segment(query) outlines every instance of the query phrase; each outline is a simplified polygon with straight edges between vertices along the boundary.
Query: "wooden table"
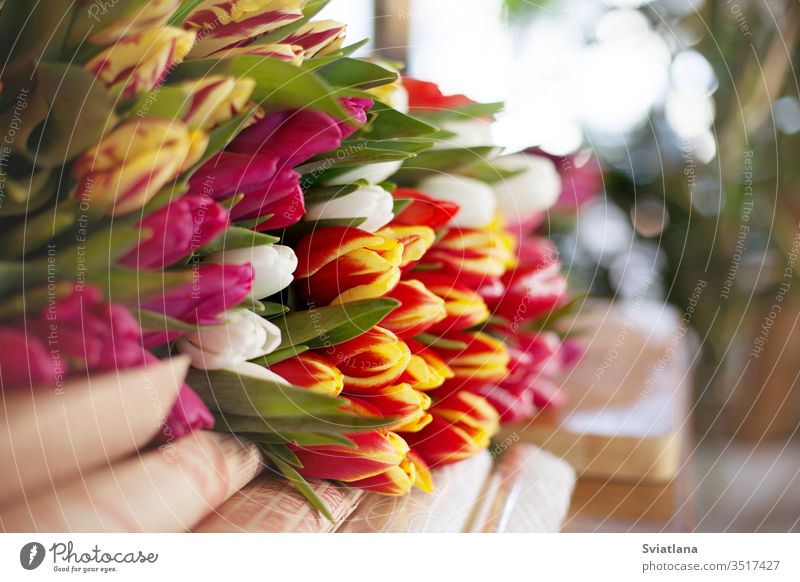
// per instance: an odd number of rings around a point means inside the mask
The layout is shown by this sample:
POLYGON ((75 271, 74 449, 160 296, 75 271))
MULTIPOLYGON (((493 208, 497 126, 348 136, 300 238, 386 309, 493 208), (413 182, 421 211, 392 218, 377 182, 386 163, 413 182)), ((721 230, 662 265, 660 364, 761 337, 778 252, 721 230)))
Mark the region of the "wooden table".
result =
POLYGON ((669 307, 640 302, 628 304, 595 304, 569 324, 586 338, 587 351, 580 363, 562 382, 570 403, 563 410, 543 412, 529 424, 507 426, 502 437, 516 435, 521 441, 533 443, 567 460, 579 474, 564 531, 688 531, 692 529, 689 403, 691 399, 691 352, 687 345, 691 337, 680 315, 669 307))

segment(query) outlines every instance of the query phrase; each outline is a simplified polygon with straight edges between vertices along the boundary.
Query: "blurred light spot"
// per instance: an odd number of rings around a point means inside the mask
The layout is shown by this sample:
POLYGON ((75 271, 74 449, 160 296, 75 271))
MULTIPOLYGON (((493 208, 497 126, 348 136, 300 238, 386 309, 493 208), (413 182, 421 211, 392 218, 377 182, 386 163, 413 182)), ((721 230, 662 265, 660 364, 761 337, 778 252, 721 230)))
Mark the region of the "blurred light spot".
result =
POLYGON ((637 201, 635 205, 631 210, 631 220, 636 231, 642 236, 648 238, 654 237, 659 235, 667 225, 669 221, 667 209, 660 201, 653 199, 646 199, 641 201, 637 201))
POLYGON ((781 97, 774 105, 773 110, 776 125, 782 133, 791 135, 800 131, 800 103, 796 97, 792 96, 781 97))
POLYGON ((581 219, 578 229, 578 241, 581 247, 602 263, 606 264, 612 260, 614 256, 628 249, 631 243, 632 231, 627 215, 617 206, 608 200, 596 200, 583 207, 581 219))
POLYGON ((699 135, 706 131, 713 124, 715 112, 714 101, 707 95, 699 92, 682 89, 676 87, 670 91, 666 104, 665 111, 668 122, 675 132, 680 136, 691 137, 699 135))
POLYGON ((634 10, 614 10, 603 15, 599 20, 596 27, 595 35, 598 42, 610 42, 617 41, 629 43, 638 36, 644 35, 651 29, 647 19, 641 12, 634 10))
POLYGON ((712 66, 700 53, 691 50, 679 53, 674 59, 671 68, 671 76, 674 88, 698 92, 703 92, 707 95, 711 94, 718 88, 718 82, 712 66))

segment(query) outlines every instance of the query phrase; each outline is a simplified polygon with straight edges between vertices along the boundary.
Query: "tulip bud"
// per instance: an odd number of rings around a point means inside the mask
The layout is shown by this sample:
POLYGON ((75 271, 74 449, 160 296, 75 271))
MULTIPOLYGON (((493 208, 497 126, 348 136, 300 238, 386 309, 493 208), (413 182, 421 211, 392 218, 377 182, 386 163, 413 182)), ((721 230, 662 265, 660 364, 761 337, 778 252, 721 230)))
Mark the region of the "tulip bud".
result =
POLYGON ((300 0, 205 0, 191 12, 184 22, 184 28, 200 30, 198 41, 190 54, 191 58, 202 58, 211 56, 228 48, 247 44, 271 31, 291 23, 302 18, 302 8, 304 3, 300 0))
POLYGON ((298 266, 295 274, 299 291, 306 301, 318 305, 339 304, 362 299, 381 297, 394 288, 400 278, 399 266, 402 260, 403 246, 394 239, 373 234, 352 227, 331 227, 316 230, 302 239, 296 248, 298 266))
POLYGON ((18 329, 4 327, 0 329, 0 343, 4 347, 0 352, 0 390, 5 391, 17 388, 30 388, 39 384, 52 386, 58 377, 66 375, 66 364, 59 361, 46 349, 45 344, 32 334, 18 329))
POLYGON ((255 81, 248 77, 237 78, 213 75, 183 83, 177 86, 187 93, 188 108, 181 121, 192 127, 203 129, 211 129, 231 119, 243 111, 246 106, 255 87, 255 81))
POLYGON ((446 316, 430 326, 430 332, 437 334, 467 329, 486 321, 490 315, 487 305, 477 292, 464 285, 459 284, 456 278, 433 271, 422 271, 415 274, 425 285, 428 290, 443 300, 446 316))
MULTIPOLYGON (((252 287, 253 271, 250 265, 221 265, 200 263, 193 273, 193 280, 186 285, 170 291, 160 298, 143 303, 142 308, 161 313, 188 323, 196 323, 202 325, 213 325, 219 323, 219 314, 236 307, 249 293, 252 287)), ((146 346, 153 347, 160 345, 173 338, 173 334, 153 333, 146 336, 146 346)))
POLYGON ((120 15, 113 15, 115 20, 106 26, 102 24, 106 9, 103 3, 93 2, 88 9, 88 15, 93 23, 100 22, 100 31, 91 35, 90 42, 96 45, 107 45, 115 43, 124 38, 164 25, 179 6, 182 0, 149 0, 146 7, 142 7, 139 2, 131 2, 123 7, 124 12, 120 15))
POLYGON ((182 196, 139 221, 139 227, 150 232, 150 236, 121 260, 122 264, 131 268, 150 269, 162 269, 171 265, 190 254, 213 239, 229 226, 229 218, 227 210, 206 196, 182 196))
POLYGON ((383 228, 376 232, 378 235, 395 239, 403 245, 403 252, 400 267, 407 270, 418 262, 434 243, 436 238, 434 231, 428 227, 420 225, 410 226, 393 225, 388 227, 383 228))
POLYGON ((454 148, 474 148, 494 145, 494 139, 492 131, 492 120, 481 118, 454 119, 447 119, 443 120, 438 124, 439 130, 453 134, 435 143, 431 150, 440 150, 454 148))
POLYGON ((380 429, 346 435, 356 444, 355 448, 342 445, 321 445, 304 447, 289 445, 303 465, 299 471, 304 477, 316 479, 332 479, 347 483, 375 476, 400 465, 407 455, 409 448, 404 439, 395 433, 380 429))
POLYGON ((522 321, 534 319, 543 316, 560 305, 565 299, 568 293, 567 281, 561 270, 561 265, 556 250, 547 239, 533 238, 527 240, 521 250, 519 261, 515 268, 509 271, 502 277, 500 287, 487 287, 481 290, 482 295, 493 312, 506 318, 518 325, 522 321))
POLYGON ((107 208, 110 215, 122 215, 139 209, 167 184, 198 160, 205 149, 207 138, 202 132, 190 130, 182 124, 171 121, 153 118, 146 118, 141 120, 128 122, 116 128, 91 150, 82 155, 73 165, 72 173, 78 185, 75 196, 81 201, 107 208))
POLYGON ((456 175, 443 174, 426 178, 419 183, 418 189, 436 199, 455 203, 459 206, 459 210, 454 217, 451 224, 458 227, 467 228, 479 228, 488 226, 494 219, 497 206, 497 202, 494 191, 485 183, 475 179, 456 175))
POLYGON ((187 334, 176 343, 180 352, 189 356, 194 368, 212 370, 219 369, 231 369, 242 363, 269 354, 281 344, 281 333, 278 327, 247 309, 237 309, 226 313, 225 324, 202 328, 187 334))
POLYGON ((475 289, 503 275, 515 262, 513 239, 504 231, 483 229, 462 229, 452 228, 447 231, 426 254, 421 264, 435 268, 441 273, 458 279, 459 283, 475 289))
POLYGON ((462 379, 471 380, 494 381, 499 382, 507 376, 510 358, 505 344, 482 332, 454 332, 443 336, 448 339, 464 343, 466 347, 460 348, 451 348, 436 346, 436 353, 442 357, 453 372, 456 378, 450 382, 457 382, 462 379))
POLYGON ((433 493, 433 481, 428 467, 424 460, 411 448, 399 466, 390 468, 382 474, 350 482, 349 486, 385 495, 398 496, 407 494, 412 487, 416 487, 428 493, 433 493))
POLYGON ((361 391, 356 395, 365 403, 375 408, 385 417, 392 417, 400 419, 389 428, 396 431, 416 432, 421 429, 431 421, 430 415, 426 412, 431 404, 431 398, 427 395, 406 383, 402 383, 361 391))
POLYGON ((393 225, 413 226, 424 225, 434 230, 438 230, 449 223, 458 212, 459 207, 456 203, 444 200, 438 200, 416 190, 408 188, 396 188, 392 195, 396 199, 409 199, 413 201, 393 220, 393 225))
POLYGON ((284 379, 290 384, 308 389, 312 391, 332 396, 338 396, 343 388, 343 375, 331 362, 317 354, 304 353, 270 366, 270 370, 284 379))
POLYGON ((434 420, 418 433, 408 433, 405 437, 414 448, 427 463, 434 466, 453 463, 473 456, 489 446, 491 437, 499 430, 499 414, 482 396, 465 391, 458 391, 437 402, 430 410, 434 420))
POLYGON ((199 429, 214 429, 214 417, 203 401, 188 385, 184 384, 180 390, 176 401, 171 408, 161 432, 161 440, 168 441, 179 438, 199 429))
POLYGON ((561 179, 554 163, 545 157, 523 154, 514 154, 498 158, 491 163, 501 169, 513 171, 517 173, 494 184, 493 188, 501 214, 513 224, 523 223, 536 213, 544 212, 555 204, 561 191, 561 179))
POLYGON ((413 340, 406 340, 412 353, 408 366, 400 377, 398 382, 406 382, 416 389, 424 391, 434 389, 443 385, 446 380, 454 377, 452 370, 431 350, 413 340))
POLYGON ((445 305, 442 299, 427 289, 420 281, 412 280, 399 282, 395 288, 385 296, 398 300, 402 303, 381 321, 381 326, 391 331, 402 338, 411 337, 425 331, 433 325, 446 317, 445 305))
POLYGON ((304 51, 304 58, 308 59, 318 55, 327 54, 340 48, 345 37, 345 25, 334 20, 321 20, 306 23, 282 41, 289 45, 302 47, 304 51))
POLYGON ((359 336, 340 344, 326 348, 324 353, 339 369, 343 373, 346 392, 357 394, 370 394, 374 389, 390 385, 398 379, 408 365, 411 355, 408 346, 393 333, 380 327, 376 326, 359 336))
POLYGON ((87 63, 86 69, 94 75, 109 88, 120 94, 123 99, 128 99, 143 91, 151 91, 160 84, 172 68, 186 56, 195 41, 195 34, 175 27, 160 27, 146 30, 142 32, 122 39, 101 52, 87 63))
POLYGON ((208 255, 205 260, 210 263, 231 264, 251 264, 255 274, 253 281, 250 297, 255 300, 263 299, 277 293, 290 285, 293 279, 293 274, 297 267, 297 258, 293 250, 289 247, 281 245, 261 245, 259 246, 226 250, 208 255))
POLYGON ((223 49, 216 54, 214 58, 229 59, 236 56, 255 56, 272 58, 288 62, 294 65, 301 65, 303 61, 304 51, 301 47, 282 43, 280 44, 267 44, 249 45, 230 47, 223 49))
POLYGON ((367 185, 360 188, 354 192, 328 200, 315 203, 309 205, 304 220, 309 221, 314 221, 322 219, 338 219, 362 217, 367 219, 359 225, 360 229, 369 232, 374 232, 389 223, 394 217, 392 210, 394 202, 390 193, 377 185, 367 185))

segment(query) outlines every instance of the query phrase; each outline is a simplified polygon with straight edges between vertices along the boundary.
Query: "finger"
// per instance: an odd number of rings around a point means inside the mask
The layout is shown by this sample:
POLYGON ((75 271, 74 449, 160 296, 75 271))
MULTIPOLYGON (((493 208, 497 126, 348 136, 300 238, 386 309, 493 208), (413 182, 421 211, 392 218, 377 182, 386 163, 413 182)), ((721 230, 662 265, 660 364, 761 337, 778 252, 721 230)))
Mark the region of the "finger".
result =
POLYGON ((193 527, 205 516, 253 478, 264 467, 257 445, 228 435, 204 431, 198 431, 172 443, 98 471, 57 491, 34 498, 30 503, 0 510, 0 522, 4 531, 52 531, 161 532, 184 531, 193 527))
POLYGON ((14 499, 35 494, 43 488, 50 489, 65 481, 124 457, 149 442, 159 430, 177 396, 188 369, 188 361, 184 358, 174 358, 137 368, 69 382, 60 389, 4 392, 0 404, 0 466, 4 478, 0 480, 0 506, 14 499))

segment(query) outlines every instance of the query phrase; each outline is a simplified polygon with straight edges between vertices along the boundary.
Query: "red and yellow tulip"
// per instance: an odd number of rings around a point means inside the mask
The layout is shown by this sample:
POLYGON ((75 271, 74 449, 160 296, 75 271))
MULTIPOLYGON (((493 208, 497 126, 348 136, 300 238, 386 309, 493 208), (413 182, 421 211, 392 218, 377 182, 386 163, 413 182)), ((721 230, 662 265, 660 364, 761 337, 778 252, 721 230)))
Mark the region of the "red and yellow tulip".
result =
POLYGON ((510 358, 505 344, 489 335, 482 332, 459 332, 446 334, 443 338, 464 344, 463 348, 451 348, 438 345, 435 348, 436 353, 443 358, 456 377, 451 383, 462 380, 492 382, 500 382, 508 375, 510 358))
POLYGON ((401 305, 395 309, 385 318, 381 322, 381 326, 386 328, 403 338, 412 337, 427 330, 434 324, 444 319, 447 315, 444 300, 427 289, 424 284, 416 280, 402 281, 385 296, 400 301, 401 305))
POLYGON ((195 39, 195 33, 174 27, 161 27, 147 30, 124 38, 99 53, 87 63, 86 69, 93 74, 110 89, 121 94, 124 99, 130 98, 142 91, 151 91, 161 83, 172 67, 183 60, 193 46, 195 39))
POLYGON ((412 353, 409 363, 399 380, 411 384, 415 389, 426 391, 441 387, 446 380, 454 377, 454 373, 444 361, 431 350, 413 340, 406 340, 412 353))
POLYGON ((76 197, 96 208, 101 208, 113 215, 123 215, 139 209, 146 203, 165 185, 191 166, 202 156, 207 144, 207 136, 199 130, 193 130, 180 123, 163 119, 145 118, 137 121, 130 121, 118 127, 104 138, 100 143, 77 159, 72 168, 73 177, 77 183, 76 197))
POLYGON ((393 238, 370 233, 351 227, 331 227, 316 230, 300 241, 296 248, 298 264, 295 274, 298 290, 309 303, 317 305, 339 304, 357 300, 384 296, 396 286, 400 279, 400 266, 403 254, 403 245, 393 238))
POLYGON ((346 392, 358 394, 371 394, 376 389, 395 383, 408 365, 411 355, 408 345, 391 332, 383 328, 376 326, 361 335, 346 342, 323 349, 324 355, 334 363, 343 374, 346 392))
POLYGON ((211 129, 233 118, 244 110, 255 87, 255 81, 248 77, 237 78, 217 75, 212 75, 181 84, 180 88, 185 91, 187 106, 181 121, 194 128, 211 129))
POLYGON ((303 465, 299 471, 305 478, 330 479, 344 482, 351 486, 389 495, 403 495, 408 493, 413 485, 430 492, 432 483, 427 466, 423 460, 411 450, 405 440, 396 433, 381 429, 346 435, 355 443, 355 448, 341 445, 323 445, 307 447, 292 445, 292 450, 303 465))
POLYGON ((344 386, 342 373, 328 360, 318 354, 304 353, 270 366, 269 369, 283 378, 291 384, 305 388, 316 392, 333 396, 339 396, 344 386))
POLYGON ((323 20, 306 23, 281 42, 294 46, 302 47, 306 59, 319 55, 323 55, 339 49, 344 41, 345 25, 334 20, 323 20))
POLYGON ((392 430, 398 431, 417 432, 433 420, 427 412, 431 405, 431 398, 424 393, 413 388, 410 384, 401 383, 360 392, 356 396, 362 401, 378 410, 385 417, 399 418, 398 422, 390 426, 392 430))
POLYGON ((403 269, 406 270, 418 262, 432 246, 436 238, 435 232, 430 227, 419 225, 412 226, 394 225, 385 227, 377 231, 376 234, 384 237, 391 238, 401 243, 403 247, 403 252, 401 261, 399 266, 403 269))
POLYGON ((430 326, 430 331, 437 334, 463 330, 472 327, 485 321, 489 318, 490 312, 485 302, 478 292, 460 283, 451 276, 433 271, 422 271, 415 274, 428 290, 443 300, 446 316, 439 321, 430 326))
POLYGON ((457 391, 438 402, 429 410, 434 420, 419 432, 407 434, 405 438, 427 463, 432 466, 453 463, 473 456, 489 446, 491 437, 499 430, 499 414, 482 396, 466 391, 457 391))
MULTIPOLYGON (((138 2, 131 2, 122 7, 124 13, 120 16, 115 18, 111 24, 103 27, 89 38, 92 43, 98 45, 106 45, 114 43, 123 38, 140 33, 146 30, 163 26, 168 21, 170 17, 181 4, 181 0, 149 0, 145 8, 138 2)), ((102 17, 107 13, 107 9, 102 2, 94 2, 87 8, 87 15, 96 22, 102 22, 102 17)))
POLYGON ((515 263, 514 244, 513 237, 501 229, 493 228, 480 229, 468 228, 451 228, 425 255, 421 264, 434 268, 445 274, 474 289, 502 276, 515 263))
POLYGON ((302 18, 303 0, 205 0, 184 20, 184 28, 198 30, 198 40, 190 55, 193 59, 209 57, 232 47, 242 46, 272 31, 302 18))

